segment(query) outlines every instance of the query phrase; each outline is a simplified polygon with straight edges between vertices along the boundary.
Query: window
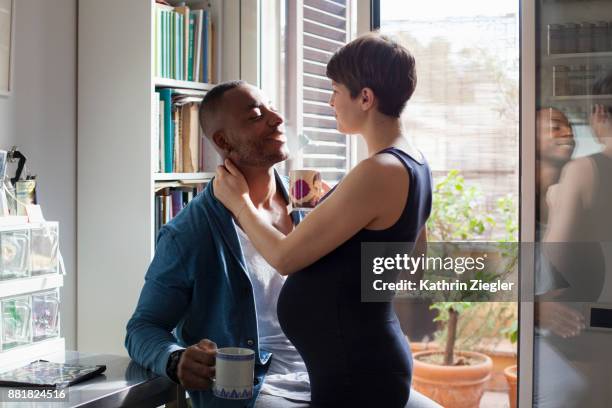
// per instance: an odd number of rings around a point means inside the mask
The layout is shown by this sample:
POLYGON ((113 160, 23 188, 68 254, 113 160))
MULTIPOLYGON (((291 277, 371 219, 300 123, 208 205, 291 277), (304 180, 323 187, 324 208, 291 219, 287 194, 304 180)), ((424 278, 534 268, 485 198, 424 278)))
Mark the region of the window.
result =
POLYGON ((336 184, 350 168, 352 157, 351 139, 337 131, 333 110, 328 104, 331 93, 331 81, 325 76, 326 64, 336 50, 352 38, 351 0, 305 0, 301 1, 287 0, 284 3, 284 50, 283 55, 284 77, 283 92, 286 123, 292 155, 289 165, 294 168, 312 168, 320 171, 324 180, 332 185, 336 184))
MULTIPOLYGON (((396 0, 380 0, 380 29, 407 47, 415 55, 418 80, 416 90, 403 113, 403 121, 409 136, 428 159, 435 179, 439 181, 456 173, 465 180, 465 187, 474 188, 471 223, 479 228, 470 228, 469 236, 451 238, 466 240, 496 240, 516 238, 519 170, 518 161, 519 133, 519 72, 518 1, 512 0, 493 2, 476 1, 466 4, 448 0, 436 0, 426 4, 396 0)), ((451 236, 433 236, 429 237, 450 241, 451 236)), ((468 197, 467 191, 462 197, 468 197)))

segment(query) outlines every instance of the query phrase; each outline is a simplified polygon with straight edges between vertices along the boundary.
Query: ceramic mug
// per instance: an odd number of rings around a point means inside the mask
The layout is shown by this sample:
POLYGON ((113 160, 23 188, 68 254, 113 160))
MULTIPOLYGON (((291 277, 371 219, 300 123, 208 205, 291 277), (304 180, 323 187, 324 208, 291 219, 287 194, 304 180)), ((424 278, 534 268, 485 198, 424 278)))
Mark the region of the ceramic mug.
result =
POLYGON ((254 367, 255 353, 251 349, 236 347, 226 347, 217 350, 216 361, 216 372, 213 387, 213 394, 219 398, 236 400, 253 398, 254 367))
POLYGON ((294 210, 306 211, 311 210, 317 205, 323 194, 321 176, 319 172, 315 170, 289 170, 290 184, 290 194, 292 206, 294 210))

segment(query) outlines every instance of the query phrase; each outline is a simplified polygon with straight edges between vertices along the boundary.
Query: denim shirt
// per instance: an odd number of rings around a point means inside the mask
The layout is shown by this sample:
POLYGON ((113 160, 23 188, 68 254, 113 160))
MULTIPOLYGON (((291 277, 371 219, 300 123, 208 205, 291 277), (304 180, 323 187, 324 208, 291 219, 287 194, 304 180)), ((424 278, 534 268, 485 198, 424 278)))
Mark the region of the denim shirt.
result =
MULTIPOLYGON (((125 345, 131 358, 136 362, 162 376, 167 376, 166 367, 169 355, 174 351, 185 348, 206 338, 215 342, 219 348, 232 346, 249 348, 255 350, 255 368, 254 395, 251 400, 232 401, 215 398, 210 391, 189 391, 193 406, 197 408, 228 407, 253 407, 268 367, 271 354, 259 349, 257 317, 253 292, 233 218, 230 213, 214 196, 212 182, 199 194, 171 221, 162 227, 157 238, 155 256, 145 276, 145 282, 135 311, 127 326, 125 345)), ((287 179, 275 173, 277 185, 288 202, 287 179)), ((302 214, 294 212, 292 218, 295 225, 299 222, 302 214)))

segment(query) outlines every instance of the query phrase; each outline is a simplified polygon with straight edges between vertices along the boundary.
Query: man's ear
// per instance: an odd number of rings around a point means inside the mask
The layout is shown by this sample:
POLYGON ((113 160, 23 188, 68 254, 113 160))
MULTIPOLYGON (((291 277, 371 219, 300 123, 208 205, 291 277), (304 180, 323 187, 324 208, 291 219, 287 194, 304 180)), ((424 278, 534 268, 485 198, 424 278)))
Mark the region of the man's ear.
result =
POLYGON ((366 111, 370 109, 374 106, 375 102, 375 97, 374 93, 371 88, 363 88, 358 96, 362 111, 366 111))
POLYGON ((214 144, 220 152, 221 152, 226 156, 232 151, 231 146, 228 142, 225 134, 223 130, 218 130, 213 134, 212 139, 212 140, 214 144))

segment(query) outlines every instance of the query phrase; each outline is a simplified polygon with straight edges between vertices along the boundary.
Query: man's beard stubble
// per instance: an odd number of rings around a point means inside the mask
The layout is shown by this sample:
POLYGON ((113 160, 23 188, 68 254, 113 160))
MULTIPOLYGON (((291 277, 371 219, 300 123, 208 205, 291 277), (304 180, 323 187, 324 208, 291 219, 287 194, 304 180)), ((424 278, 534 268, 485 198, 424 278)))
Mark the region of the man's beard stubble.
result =
POLYGON ((266 142, 264 141, 256 144, 235 146, 234 155, 237 166, 260 167, 264 167, 269 168, 276 164, 286 160, 290 156, 285 145, 282 149, 278 149, 274 151, 266 152, 265 149, 266 142))

